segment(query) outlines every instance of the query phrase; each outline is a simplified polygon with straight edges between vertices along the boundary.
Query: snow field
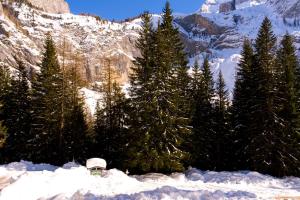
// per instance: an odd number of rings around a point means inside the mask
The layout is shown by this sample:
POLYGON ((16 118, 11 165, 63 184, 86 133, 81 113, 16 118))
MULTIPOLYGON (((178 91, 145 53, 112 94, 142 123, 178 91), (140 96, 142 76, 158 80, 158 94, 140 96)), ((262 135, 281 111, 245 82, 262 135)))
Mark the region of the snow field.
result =
POLYGON ((88 170, 84 167, 73 163, 66 164, 61 168, 45 164, 33 164, 30 162, 23 161, 0 166, 0 189, 1 187, 1 180, 8 179, 10 185, 4 187, 0 193, 0 200, 9 200, 14 199, 31 200, 35 199, 44 200, 48 199, 57 200, 74 199, 72 200, 85 199, 91 200, 98 199, 123 200, 124 199, 154 199, 177 200, 190 199, 194 200, 203 199, 272 199, 282 196, 300 197, 300 178, 290 177, 279 179, 253 172, 205 172, 192 168, 183 173, 174 173, 168 176, 161 174, 149 174, 138 176, 129 176, 122 172, 116 169, 112 169, 105 171, 104 176, 92 176, 88 170))

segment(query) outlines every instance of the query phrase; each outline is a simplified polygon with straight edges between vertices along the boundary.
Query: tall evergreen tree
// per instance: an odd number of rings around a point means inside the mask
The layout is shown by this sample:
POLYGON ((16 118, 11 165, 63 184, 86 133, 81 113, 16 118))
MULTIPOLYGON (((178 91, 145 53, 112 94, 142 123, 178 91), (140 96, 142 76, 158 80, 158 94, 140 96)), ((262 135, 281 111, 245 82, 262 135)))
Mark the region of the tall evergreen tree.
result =
POLYGON ((277 69, 276 70, 277 79, 276 80, 277 89, 276 93, 277 97, 275 103, 280 105, 277 106, 278 110, 278 117, 283 121, 284 125, 284 130, 282 135, 278 135, 282 138, 278 138, 281 142, 281 149, 278 155, 278 160, 273 167, 277 169, 275 176, 286 176, 291 175, 296 176, 300 174, 300 155, 299 151, 300 147, 299 139, 300 123, 300 114, 297 108, 297 103, 300 98, 300 94, 297 85, 300 80, 297 76, 297 71, 299 67, 299 64, 297 60, 296 51, 294 46, 292 37, 290 35, 286 34, 281 42, 281 46, 277 53, 276 64, 277 69))
POLYGON ((291 154, 286 154, 285 150, 288 146, 285 142, 283 133, 285 128, 283 119, 279 117, 277 111, 280 105, 276 103, 278 101, 276 93, 276 85, 275 50, 276 38, 271 30, 272 26, 268 18, 265 18, 259 31, 255 44, 255 54, 254 75, 253 73, 254 81, 253 90, 255 91, 253 96, 251 97, 252 105, 251 109, 248 111, 251 115, 251 119, 249 127, 249 144, 244 149, 248 159, 247 162, 251 170, 255 170, 264 173, 280 176, 281 173, 285 164, 281 156, 288 156, 291 154))
POLYGON ((37 76, 32 85, 33 93, 32 100, 33 104, 32 111, 32 118, 33 122, 31 129, 31 133, 32 140, 31 144, 33 149, 32 160, 36 162, 46 162, 56 164, 62 164, 62 161, 58 154, 61 154, 63 145, 62 144, 62 126, 61 126, 63 118, 64 87, 62 75, 60 67, 57 58, 55 46, 51 36, 48 35, 45 42, 45 50, 43 53, 43 57, 41 65, 41 71, 37 76))
POLYGON ((147 12, 142 15, 142 28, 140 32, 140 36, 135 46, 141 51, 141 56, 137 57, 132 68, 132 73, 130 76, 130 81, 131 85, 130 90, 130 108, 128 122, 129 138, 129 143, 127 151, 127 167, 133 170, 137 171, 141 169, 140 171, 147 171, 148 153, 149 152, 147 146, 149 138, 144 135, 146 133, 150 134, 153 122, 151 113, 154 108, 153 98, 154 94, 152 86, 153 82, 154 58, 155 36, 151 21, 151 17, 147 12))
POLYGON ((214 133, 215 131, 213 158, 215 164, 214 165, 215 170, 230 170, 230 156, 233 151, 231 151, 232 144, 231 141, 232 137, 231 137, 229 113, 228 111, 229 107, 229 93, 226 87, 224 79, 221 70, 219 74, 215 89, 216 93, 216 97, 214 109, 214 133))
POLYGON ((5 101, 2 109, 5 116, 4 124, 7 128, 7 134, 8 134, 5 145, 5 155, 8 162, 17 161, 24 159, 28 160, 30 151, 27 144, 29 139, 28 135, 30 130, 31 122, 30 107, 31 109, 30 95, 26 69, 22 62, 22 61, 17 60, 18 66, 18 72, 16 76, 12 78, 11 83, 10 89, 7 95, 7 101, 5 101))
POLYGON ((247 155, 245 155, 244 147, 250 143, 249 133, 249 129, 251 121, 251 116, 249 112, 252 107, 252 98, 255 94, 253 88, 255 83, 254 78, 254 52, 250 40, 245 40, 243 45, 242 56, 238 65, 236 76, 235 85, 233 96, 232 109, 231 107, 232 117, 232 125, 234 132, 232 140, 236 142, 232 145, 235 150, 234 154, 231 160, 236 161, 233 164, 233 169, 248 169, 248 164, 246 163, 247 155))
POLYGON ((4 112, 3 114, 3 105, 6 100, 7 102, 8 92, 9 92, 11 79, 9 71, 7 67, 2 65, 0 65, 0 161, 4 162, 3 151, 3 147, 5 143, 7 135, 7 128, 3 125, 3 121, 5 118, 4 112))
POLYGON ((192 154, 193 160, 193 165, 202 169, 213 169, 214 165, 212 159, 214 148, 213 144, 214 140, 215 134, 213 127, 214 124, 213 119, 213 104, 212 99, 214 95, 214 85, 213 76, 210 70, 209 61, 208 63, 208 58, 205 58, 202 68, 202 76, 200 93, 198 96, 198 100, 195 104, 195 109, 194 114, 192 119, 193 131, 193 156, 192 154))
MULTIPOLYGON (((180 97, 180 93, 184 91, 177 87, 179 82, 179 74, 183 75, 186 71, 186 62, 182 44, 180 41, 178 30, 173 27, 173 16, 168 2, 163 12, 163 20, 154 36, 154 44, 150 44, 154 50, 149 57, 153 63, 151 75, 147 83, 149 89, 137 96, 148 103, 138 103, 134 110, 140 109, 145 110, 141 113, 136 112, 132 114, 131 119, 137 119, 142 126, 138 129, 130 144, 128 152, 133 156, 129 160, 129 167, 139 172, 167 172, 183 170, 183 160, 187 154, 182 149, 182 143, 184 138, 190 131, 188 124, 188 119, 185 114, 183 109, 185 104, 184 100, 185 96, 180 97)), ((133 86, 131 89, 135 95, 137 90, 133 86)), ((145 56, 141 59, 147 59, 145 56)), ((141 51, 145 51, 142 47, 141 51)), ((146 66, 140 65, 142 68, 146 66)))
POLYGON ((7 97, 7 95, 10 89, 11 79, 10 73, 8 67, 1 65, 0 66, 0 120, 1 122, 4 118, 2 108, 3 104, 7 97))
POLYGON ((192 73, 192 77, 190 83, 192 103, 191 104, 191 116, 193 116, 193 112, 194 114, 196 108, 196 104, 202 95, 202 75, 198 61, 196 60, 193 66, 192 73))
MULTIPOLYGON (((189 114, 191 128, 194 125, 195 121, 194 121, 196 114, 198 103, 200 100, 202 96, 202 75, 198 60, 195 60, 192 70, 190 83, 189 88, 189 92, 188 97, 190 101, 190 116, 189 114)), ((193 132, 189 135, 184 142, 185 149, 186 151, 191 153, 188 160, 186 161, 189 166, 193 164, 193 156, 192 156, 195 152, 192 150, 194 149, 193 145, 194 141, 193 142, 194 137, 193 132)))

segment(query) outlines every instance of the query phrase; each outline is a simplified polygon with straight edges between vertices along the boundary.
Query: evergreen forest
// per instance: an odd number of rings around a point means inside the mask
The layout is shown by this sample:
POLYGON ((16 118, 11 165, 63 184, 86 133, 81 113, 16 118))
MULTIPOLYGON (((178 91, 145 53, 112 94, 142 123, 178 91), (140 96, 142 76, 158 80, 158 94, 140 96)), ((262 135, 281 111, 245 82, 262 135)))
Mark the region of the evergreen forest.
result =
POLYGON ((300 67, 292 37, 288 33, 280 40, 275 37, 270 20, 265 17, 255 40, 245 40, 242 48, 241 57, 237 67, 234 91, 228 91, 222 73, 212 74, 208 54, 203 60, 195 61, 193 66, 188 66, 188 59, 178 29, 173 26, 173 17, 170 4, 166 3, 161 20, 156 29, 152 23, 151 15, 146 12, 142 15, 142 28, 136 46, 142 56, 135 58, 130 77, 130 86, 126 96, 116 79, 116 73, 109 60, 102 70, 102 82, 100 90, 103 98, 99 101, 93 120, 88 120, 85 112, 84 101, 79 92, 81 81, 76 69, 76 55, 74 55, 74 63, 70 69, 66 69, 65 64, 58 59, 57 47, 49 33, 45 39, 43 53, 38 72, 29 72, 23 62, 15 56, 18 64, 17 71, 13 73, 7 65, 0 66, 0 162, 5 163, 26 160, 36 163, 47 163, 60 166, 71 161, 85 164, 86 159, 93 157, 105 158, 109 168, 117 168, 135 174, 142 174, 150 172, 170 173, 183 171, 190 166, 203 170, 222 171, 250 170, 279 177, 288 176, 300 176, 300 67))

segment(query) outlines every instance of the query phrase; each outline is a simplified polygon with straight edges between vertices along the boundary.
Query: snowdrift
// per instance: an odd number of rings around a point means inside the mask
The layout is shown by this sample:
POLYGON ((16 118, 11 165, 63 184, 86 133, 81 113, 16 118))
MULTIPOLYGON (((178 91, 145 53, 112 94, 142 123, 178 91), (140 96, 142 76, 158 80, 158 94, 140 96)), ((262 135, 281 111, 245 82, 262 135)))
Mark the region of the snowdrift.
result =
POLYGON ((288 197, 300 197, 300 178, 292 177, 287 177, 283 179, 279 179, 254 172, 218 172, 202 171, 195 169, 190 169, 184 173, 175 173, 168 176, 161 174, 148 174, 140 176, 128 176, 124 173, 115 169, 108 170, 103 177, 99 176, 92 176, 88 170, 83 166, 78 165, 74 163, 67 163, 61 168, 45 164, 33 164, 30 162, 23 161, 0 166, 0 200, 31 200, 35 199, 44 200, 48 199, 55 200, 63 200, 68 199, 79 200, 88 199, 86 200, 103 199, 115 200, 132 199, 163 199, 167 200, 186 199, 196 200, 203 199, 275 199, 283 196, 288 197))

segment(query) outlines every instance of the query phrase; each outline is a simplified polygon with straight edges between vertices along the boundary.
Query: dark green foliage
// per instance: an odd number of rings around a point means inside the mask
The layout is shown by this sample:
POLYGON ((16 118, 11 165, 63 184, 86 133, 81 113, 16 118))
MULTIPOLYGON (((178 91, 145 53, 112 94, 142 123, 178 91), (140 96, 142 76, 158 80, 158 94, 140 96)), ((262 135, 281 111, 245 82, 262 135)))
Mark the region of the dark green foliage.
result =
POLYGON ((54 43, 50 35, 48 35, 45 44, 45 49, 41 66, 41 71, 33 81, 32 88, 32 118, 33 122, 31 126, 30 136, 32 139, 30 143, 32 152, 31 160, 35 162, 45 162, 60 165, 73 160, 84 163, 87 150, 84 146, 87 138, 87 133, 88 127, 86 123, 83 109, 83 105, 78 95, 79 82, 77 73, 75 70, 76 66, 74 66, 67 75, 63 65, 63 70, 61 70, 58 60, 54 43))
POLYGON ((2 121, 0 121, 0 162, 4 162, 3 147, 5 143, 7 135, 7 128, 4 126, 3 125, 2 121))
MULTIPOLYGON (((192 127, 196 116, 197 107, 199 106, 198 103, 201 99, 202 95, 202 74, 197 60, 195 60, 195 62, 193 66, 192 72, 189 84, 189 92, 187 98, 189 99, 190 107, 189 111, 190 111, 189 115, 191 127, 192 127)), ((188 160, 186 160, 186 165, 190 166, 190 165, 194 164, 192 159, 193 159, 195 152, 195 148, 193 147, 194 141, 193 142, 194 136, 194 134, 190 134, 183 143, 185 151, 190 152, 191 154, 188 160)))
POLYGON ((64 157, 64 162, 72 161, 76 161, 82 163, 80 164, 84 164, 87 157, 88 152, 87 146, 87 142, 88 126, 85 120, 85 116, 82 103, 79 102, 76 106, 75 104, 74 107, 66 114, 65 119, 64 129, 63 146, 63 155, 59 155, 64 157))
POLYGON ((152 76, 154 68, 154 57, 155 37, 153 28, 151 22, 151 16, 147 13, 142 14, 142 28, 139 39, 136 45, 141 53, 141 57, 137 57, 131 72, 133 72, 130 76, 130 81, 131 85, 130 90, 130 109, 128 113, 129 117, 127 123, 129 132, 128 141, 129 143, 127 151, 127 158, 126 167, 136 171, 143 169, 140 171, 149 171, 149 169, 145 169, 148 165, 144 164, 148 161, 148 150, 146 145, 150 137, 145 137, 144 134, 152 131, 152 110, 154 109, 153 100, 153 94, 154 96, 152 85, 153 80, 152 76))
POLYGON ((141 16, 142 18, 142 28, 140 32, 140 36, 136 43, 136 47, 141 50, 141 57, 137 57, 133 64, 136 64, 132 67, 133 73, 129 76, 131 76, 130 79, 132 87, 135 87, 135 90, 132 90, 132 98, 136 97, 137 93, 141 92, 137 89, 143 90, 139 87, 145 87, 147 82, 151 76, 151 74, 153 67, 154 62, 153 58, 154 54, 153 55, 154 49, 154 31, 152 25, 150 14, 146 12, 141 16))
POLYGON ((49 162, 55 164, 63 164, 58 155, 62 152, 62 131, 64 100, 64 92, 62 75, 58 61, 55 48, 54 43, 50 35, 48 35, 45 44, 45 50, 43 53, 43 58, 41 66, 41 72, 33 82, 32 87, 33 91, 32 102, 33 102, 32 113, 33 122, 31 129, 32 142, 31 142, 33 153, 32 160, 36 162, 49 162))
POLYGON ((237 70, 232 106, 230 107, 229 95, 221 71, 215 85, 207 57, 205 59, 202 68, 195 62, 191 78, 188 74, 186 55, 177 29, 173 27, 173 16, 168 2, 163 12, 162 21, 154 31, 149 13, 142 14, 142 28, 136 45, 142 55, 135 59, 130 77, 129 100, 125 97, 116 81, 116 73, 111 66, 111 60, 107 59, 108 65, 103 67, 102 93, 104 99, 98 104, 93 131, 94 135, 89 135, 89 127, 85 119, 82 99, 78 95, 80 82, 77 70, 81 58, 75 57, 76 62, 69 72, 65 71, 64 61, 61 69, 58 62, 54 43, 50 35, 46 39, 40 73, 32 78, 32 91, 29 89, 26 70, 22 62, 18 61, 19 73, 11 79, 8 68, 0 66, 0 162, 18 161, 22 159, 59 165, 73 160, 83 164, 88 157, 101 157, 107 160, 109 168, 129 169, 131 173, 161 172, 166 173, 183 170, 188 165, 205 170, 252 170, 276 176, 300 176, 300 68, 293 44, 293 39, 289 34, 285 34, 276 55, 276 39, 271 29, 271 22, 266 18, 263 22, 253 48, 250 41, 245 40, 240 61, 237 70))
POLYGON ((277 79, 276 82, 278 91, 277 94, 280 102, 277 102, 283 105, 279 109, 279 115, 283 118, 291 123, 290 125, 297 130, 299 125, 298 118, 299 120, 299 114, 297 108, 297 103, 299 96, 299 91, 297 87, 298 82, 297 71, 299 67, 297 61, 297 57, 295 53, 295 48, 293 44, 293 40, 291 36, 286 34, 281 42, 281 46, 277 53, 276 64, 277 79))
POLYGON ((81 79, 78 70, 78 60, 79 58, 77 54, 73 61, 75 61, 69 70, 65 70, 64 65, 62 71, 64 79, 63 86, 63 95, 64 99, 63 106, 64 106, 63 113, 63 119, 62 130, 63 134, 61 139, 62 141, 62 151, 61 156, 64 163, 72 161, 81 162, 79 163, 84 164, 88 154, 88 125, 85 119, 85 115, 83 107, 84 103, 82 99, 78 96, 78 91, 80 87, 81 79))
MULTIPOLYGON (((197 109, 198 105, 197 103, 201 100, 203 91, 203 87, 202 80, 203 82, 203 77, 198 61, 196 60, 193 66, 191 79, 190 84, 190 93, 189 97, 191 102, 190 115, 191 118, 193 118, 197 109)), ((193 119, 192 122, 190 123, 193 123, 193 119)))
POLYGON ((299 121, 299 116, 296 105, 299 98, 297 91, 298 78, 296 74, 297 70, 297 60, 290 36, 285 36, 282 42, 281 47, 277 54, 277 58, 275 58, 275 49, 276 39, 271 29, 271 22, 266 18, 263 22, 255 43, 255 50, 254 57, 250 44, 246 42, 244 46, 243 55, 238 72, 233 103, 233 122, 237 144, 235 148, 237 149, 239 165, 236 168, 253 170, 277 176, 295 175, 299 174, 299 142, 297 140, 299 121))
MULTIPOLYGON (((2 149, 6 139, 7 135, 7 129, 3 124, 1 120, 0 125, 0 149, 2 149)), ((0 160, 2 159, 1 157, 0 160)))
POLYGON ((250 141, 249 134, 249 128, 251 120, 250 110, 252 107, 252 97, 255 95, 253 89, 253 85, 255 84, 254 77, 254 53, 251 44, 249 40, 245 40, 243 46, 242 54, 241 52, 242 57, 238 66, 236 76, 235 87, 233 95, 233 99, 231 111, 232 113, 232 124, 234 132, 232 140, 236 142, 233 145, 235 151, 232 153, 234 154, 232 160, 236 159, 235 169, 248 169, 248 165, 246 163, 247 156, 246 156, 243 148, 248 145, 250 141))
POLYGON ((193 165, 202 169, 214 169, 213 160, 213 152, 215 148, 213 144, 215 135, 215 132, 213 128, 214 123, 213 118, 213 106, 212 99, 214 95, 214 85, 212 73, 211 74, 208 58, 205 58, 202 68, 201 85, 199 85, 197 93, 196 98, 194 102, 195 106, 194 111, 194 115, 192 116, 193 136, 193 165))
POLYGON ((5 66, 1 65, 0 68, 0 100, 3 100, 3 98, 8 91, 8 89, 10 85, 10 81, 11 79, 9 69, 5 66))
MULTIPOLYGON (((132 171, 139 172, 166 172, 179 171, 183 170, 183 160, 188 154, 182 150, 181 146, 184 139, 190 132, 187 115, 188 111, 188 105, 186 101, 186 96, 180 96, 187 93, 188 89, 187 69, 185 55, 183 51, 183 46, 180 40, 178 30, 174 28, 172 24, 173 20, 172 13, 168 2, 163 12, 163 20, 154 35, 147 31, 142 32, 141 38, 145 44, 150 44, 150 46, 140 48, 142 55, 139 62, 135 63, 135 68, 148 69, 147 65, 143 65, 143 63, 150 63, 151 70, 149 78, 143 79, 143 74, 135 73, 136 78, 132 77, 130 82, 140 82, 139 86, 133 85, 131 88, 133 112, 130 113, 130 120, 129 124, 130 138, 128 153, 128 166, 132 171), (143 38, 150 38, 154 39, 154 44, 148 42, 143 38), (149 51, 148 57, 144 57, 149 51), (149 48, 154 50, 148 51, 149 48)), ((147 23, 148 19, 144 17, 144 29, 149 29, 149 23, 147 23)))
POLYGON ((9 92, 11 81, 10 73, 8 67, 4 66, 1 65, 0 68, 0 121, 4 119, 2 108, 3 105, 5 100, 6 100, 8 92, 9 92))
POLYGON ((3 123, 7 128, 7 137, 5 145, 5 156, 7 162, 19 161, 22 159, 29 160, 30 149, 28 147, 28 143, 30 139, 28 136, 30 131, 31 119, 30 111, 31 107, 30 95, 27 76, 27 72, 24 65, 21 61, 17 60, 18 66, 18 72, 16 76, 12 78, 10 88, 7 94, 6 99, 2 108, 4 119, 3 123))
POLYGON ((3 148, 4 145, 6 140, 7 134, 7 128, 3 125, 3 121, 5 118, 5 116, 3 110, 3 106, 5 101, 7 101, 8 94, 10 86, 11 79, 9 71, 7 67, 2 65, 0 67, 0 161, 2 162, 4 161, 3 148))
MULTIPOLYGON (((96 115, 95 127, 96 139, 95 153, 96 155, 105 159, 108 161, 108 166, 121 168, 123 167, 124 155, 125 144, 126 138, 124 125, 125 117, 126 100, 124 95, 121 91, 121 89, 115 81, 112 85, 111 91, 109 91, 110 98, 105 98, 105 99, 102 105, 98 105, 96 115)), ((104 92, 108 94, 108 91, 104 92)))
POLYGON ((246 161, 251 170, 259 171, 265 173, 275 174, 278 170, 273 167, 279 160, 281 146, 282 147, 280 134, 284 128, 281 121, 278 117, 276 112, 277 106, 275 103, 275 80, 273 74, 274 68, 276 39, 271 29, 271 22, 266 18, 263 22, 258 34, 255 44, 255 59, 253 75, 254 79, 254 83, 252 87, 253 91, 255 91, 251 99, 253 104, 249 111, 251 115, 251 119, 249 127, 250 134, 248 136, 250 142, 244 149, 245 154, 248 156, 246 161))
POLYGON ((221 170, 229 170, 231 166, 232 150, 232 143, 231 138, 232 140, 229 113, 228 111, 229 107, 229 93, 226 87, 225 82, 222 75, 222 72, 219 72, 219 74, 215 89, 216 93, 216 97, 214 109, 214 124, 213 126, 215 134, 214 143, 213 159, 214 165, 214 170, 220 171, 221 170))
POLYGON ((292 37, 290 35, 286 34, 281 42, 281 46, 277 53, 276 64, 276 72, 277 77, 276 82, 276 98, 278 106, 278 116, 281 120, 284 125, 284 129, 280 136, 281 144, 281 149, 279 154, 278 152, 278 162, 273 165, 277 168, 275 175, 280 176, 294 175, 295 176, 300 174, 300 151, 299 153, 300 145, 299 141, 300 115, 299 111, 297 108, 297 103, 299 100, 300 95, 298 85, 300 80, 297 75, 297 71, 299 67, 299 63, 297 61, 296 51, 294 46, 292 37))

